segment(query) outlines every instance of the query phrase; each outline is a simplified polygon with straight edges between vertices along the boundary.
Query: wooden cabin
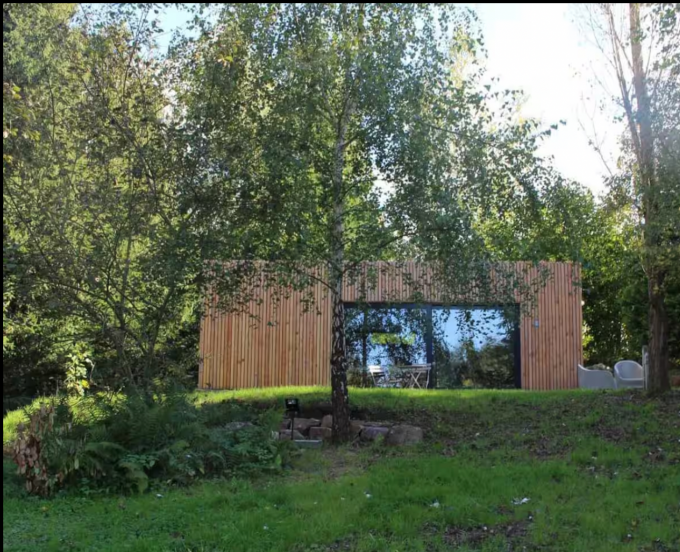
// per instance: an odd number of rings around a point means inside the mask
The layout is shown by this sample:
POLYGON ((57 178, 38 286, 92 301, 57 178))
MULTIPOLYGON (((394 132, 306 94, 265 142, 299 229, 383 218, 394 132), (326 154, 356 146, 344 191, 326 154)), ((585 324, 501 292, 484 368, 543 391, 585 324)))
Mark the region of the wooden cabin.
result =
MULTIPOLYGON (((513 292, 511 301, 499 294, 498 302, 487 295, 482 302, 473 294, 455 299, 445 298, 436 289, 423 286, 414 291, 414 279, 427 275, 428 269, 416 263, 400 263, 397 268, 392 263, 371 263, 378 275, 368 289, 353 282, 346 282, 343 297, 348 308, 405 309, 419 309, 420 319, 432 321, 443 308, 446 313, 455 308, 467 312, 471 309, 482 309, 498 317, 501 308, 516 307, 517 317, 511 345, 515 368, 514 385, 523 389, 542 390, 577 388, 577 365, 582 362, 582 300, 579 265, 569 263, 503 263, 517 278, 536 290, 528 296, 513 292)), ((199 387, 205 389, 236 389, 257 387, 330 385, 331 312, 329 293, 321 281, 306 291, 313 303, 303 300, 302 292, 291 292, 284 297, 263 286, 243 311, 225 312, 217 308, 215 300, 209 301, 201 325, 199 387)), ((432 364, 436 373, 438 348, 433 346, 432 330, 421 339, 424 360, 432 364)))

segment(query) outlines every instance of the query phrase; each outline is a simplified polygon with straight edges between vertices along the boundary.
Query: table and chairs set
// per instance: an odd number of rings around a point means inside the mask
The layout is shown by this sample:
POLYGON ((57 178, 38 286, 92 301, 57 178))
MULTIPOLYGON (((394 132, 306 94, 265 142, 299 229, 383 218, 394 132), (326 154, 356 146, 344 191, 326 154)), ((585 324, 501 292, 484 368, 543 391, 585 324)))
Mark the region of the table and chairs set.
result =
POLYGON ((374 365, 368 365, 368 371, 376 387, 408 388, 411 389, 427 389, 429 386, 432 364, 419 364, 417 365, 394 365, 390 366, 374 365))

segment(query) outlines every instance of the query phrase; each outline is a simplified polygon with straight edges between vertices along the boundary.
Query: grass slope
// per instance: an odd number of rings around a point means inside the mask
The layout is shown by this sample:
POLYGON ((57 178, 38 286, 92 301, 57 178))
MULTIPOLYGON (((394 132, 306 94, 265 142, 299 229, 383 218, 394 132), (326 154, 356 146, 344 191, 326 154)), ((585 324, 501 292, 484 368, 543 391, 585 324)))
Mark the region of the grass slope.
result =
MULTIPOLYGON (((447 391, 353 390, 352 399, 357 416, 374 420, 406 421, 426 427, 426 443, 411 450, 394 450, 377 446, 305 451, 285 474, 269 479, 208 482, 188 489, 163 490, 134 498, 65 496, 46 501, 23 497, 11 474, 11 466, 5 465, 3 517, 3 551, 167 551, 171 552, 264 551, 508 551, 680 551, 680 396, 677 392, 655 402, 635 393, 447 391), (527 504, 513 505, 513 498, 530 498, 527 504)), ((200 400, 210 403, 232 398, 266 405, 279 404, 284 396, 299 396, 309 413, 323 407, 329 393, 327 389, 286 389, 201 394, 200 400)), ((3 425, 5 441, 14 429, 7 419, 3 425)))

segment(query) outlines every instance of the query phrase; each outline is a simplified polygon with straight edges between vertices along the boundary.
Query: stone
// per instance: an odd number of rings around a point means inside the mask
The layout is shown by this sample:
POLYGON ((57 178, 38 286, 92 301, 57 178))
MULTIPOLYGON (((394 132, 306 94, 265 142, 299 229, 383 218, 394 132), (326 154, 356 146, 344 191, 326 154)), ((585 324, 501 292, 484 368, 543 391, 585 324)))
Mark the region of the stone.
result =
POLYGON ((298 448, 305 449, 320 449, 323 445, 323 441, 319 440, 296 440, 295 443, 298 448))
POLYGON ((326 441, 332 439, 332 430, 330 427, 326 427, 320 426, 322 427, 311 427, 309 430, 309 439, 318 439, 326 441))
POLYGON ((320 420, 311 418, 307 419, 308 418, 295 418, 293 429, 297 430, 304 434, 309 430, 309 428, 318 426, 321 424, 320 420))
MULTIPOLYGON (((279 440, 291 440, 291 430, 283 430, 279 432, 279 440)), ((305 438, 299 431, 293 430, 293 440, 304 440, 305 438)))
POLYGON ((253 424, 250 422, 243 422, 236 421, 225 424, 224 428, 226 431, 233 432, 239 431, 246 428, 253 427, 253 424))
POLYGON ((321 423, 321 427, 326 428, 332 428, 333 416, 329 414, 330 415, 325 415, 322 419, 321 423))
POLYGON ((360 436, 361 440, 369 442, 371 441, 375 441, 381 438, 385 438, 390 431, 387 427, 373 426, 369 426, 362 429, 360 436))
POLYGON ((423 440, 423 431, 420 427, 409 425, 396 425, 390 430, 385 439, 385 443, 392 446, 413 445, 419 443, 423 440))
POLYGON ((290 419, 286 419, 282 421, 280 426, 280 430, 285 430, 290 429, 290 419))
POLYGON ((364 425, 363 423, 359 421, 355 420, 351 421, 351 435, 354 437, 358 436, 362 431, 364 429, 364 425))

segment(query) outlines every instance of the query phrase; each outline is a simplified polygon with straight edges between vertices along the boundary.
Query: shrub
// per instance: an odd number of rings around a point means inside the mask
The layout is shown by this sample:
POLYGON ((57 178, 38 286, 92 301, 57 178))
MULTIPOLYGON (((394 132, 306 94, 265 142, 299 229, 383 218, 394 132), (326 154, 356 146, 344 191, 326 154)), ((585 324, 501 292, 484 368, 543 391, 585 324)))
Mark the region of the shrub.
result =
POLYGON ((353 368, 347 371, 347 377, 348 385, 353 387, 366 388, 374 387, 374 382, 368 371, 362 368, 353 368))
POLYGON ((14 446, 14 458, 29 493, 46 496, 61 488, 77 488, 90 492, 131 491, 144 492, 155 480, 180 485, 186 485, 201 477, 230 476, 280 468, 284 461, 286 444, 273 439, 272 432, 280 422, 280 414, 266 413, 255 414, 235 403, 223 403, 219 408, 201 409, 185 395, 154 396, 133 395, 95 400, 65 401, 42 406, 30 415, 28 424, 20 427, 14 446), (241 428, 219 425, 218 412, 228 413, 227 421, 248 421, 241 428))
POLYGON ((46 436, 54 430, 54 419, 55 411, 54 406, 41 405, 40 409, 31 415, 27 426, 21 423, 18 427, 16 440, 13 449, 13 458, 17 466, 18 473, 25 478, 25 484, 28 492, 43 495, 49 494, 54 483, 53 478, 48 472, 48 465, 47 456, 43 450, 46 436))
POLYGON ((512 349, 505 343, 490 343, 485 344, 478 350, 471 346, 464 345, 460 348, 452 352, 439 350, 437 355, 440 359, 436 364, 437 388, 475 387, 494 388, 503 388, 512 387, 514 383, 514 358, 512 349))

